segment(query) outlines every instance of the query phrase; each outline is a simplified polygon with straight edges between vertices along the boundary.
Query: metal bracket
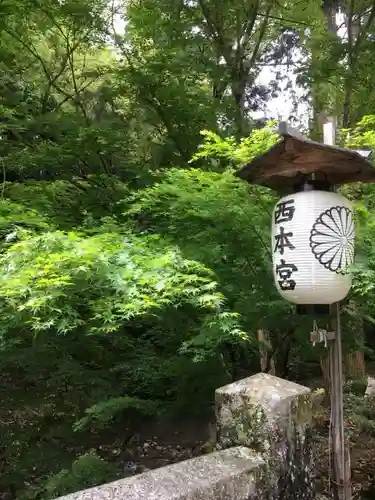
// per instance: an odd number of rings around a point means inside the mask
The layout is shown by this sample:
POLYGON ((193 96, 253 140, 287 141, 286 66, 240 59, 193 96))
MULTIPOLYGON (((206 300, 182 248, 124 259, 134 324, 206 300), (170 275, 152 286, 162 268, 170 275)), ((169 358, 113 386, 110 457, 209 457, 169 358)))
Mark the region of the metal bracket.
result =
POLYGON ((318 343, 335 340, 336 336, 336 332, 334 331, 328 331, 321 329, 320 329, 310 333, 310 340, 313 344, 318 343))

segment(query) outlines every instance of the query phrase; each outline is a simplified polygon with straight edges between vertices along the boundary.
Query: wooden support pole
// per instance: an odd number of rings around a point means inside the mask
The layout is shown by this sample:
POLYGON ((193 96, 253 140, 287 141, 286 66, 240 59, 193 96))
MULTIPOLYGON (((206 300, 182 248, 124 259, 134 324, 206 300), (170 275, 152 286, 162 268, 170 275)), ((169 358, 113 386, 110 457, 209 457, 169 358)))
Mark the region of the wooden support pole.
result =
POLYGON ((331 419, 332 449, 333 479, 333 484, 334 500, 351 500, 352 496, 351 489, 350 457, 349 452, 345 445, 343 405, 343 372, 341 323, 340 318, 340 304, 336 303, 331 306, 331 327, 336 333, 335 339, 328 341, 329 357, 330 381, 331 419))
MULTIPOLYGON (((331 329, 336 332, 335 338, 328 341, 330 384, 331 416, 332 450, 333 478, 333 491, 335 500, 352 500, 351 481, 350 454, 345 445, 344 425, 343 402, 343 371, 342 340, 340 314, 340 304, 336 303, 331 305, 331 329)), ((324 143, 332 146, 335 144, 336 126, 335 118, 330 118, 324 126, 324 143)))
POLYGON ((329 146, 334 146, 335 144, 336 130, 336 119, 333 117, 328 117, 326 122, 323 127, 324 144, 331 145, 329 146))

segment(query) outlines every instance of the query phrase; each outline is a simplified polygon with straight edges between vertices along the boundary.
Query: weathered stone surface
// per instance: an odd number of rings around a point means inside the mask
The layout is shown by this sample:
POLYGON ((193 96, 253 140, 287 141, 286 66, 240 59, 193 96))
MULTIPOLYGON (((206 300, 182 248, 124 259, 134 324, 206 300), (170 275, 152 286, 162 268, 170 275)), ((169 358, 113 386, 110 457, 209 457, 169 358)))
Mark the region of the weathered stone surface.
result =
POLYGON ((312 394, 309 388, 264 373, 260 373, 216 390, 217 435, 217 448, 224 449, 234 446, 246 446, 262 454, 268 471, 267 480, 268 498, 286 498, 290 500, 315 499, 315 481, 311 443, 312 405, 312 394))
POLYGON ((62 497, 58 500, 262 500, 267 498, 267 493, 261 487, 265 464, 260 455, 244 447, 237 447, 207 455, 144 473, 134 477, 110 483, 62 497))
POLYGON ((375 378, 371 377, 368 377, 368 381, 367 388, 365 394, 368 396, 374 397, 375 395, 375 378))
POLYGON ((223 448, 242 445, 258 449, 262 451, 267 451, 273 438, 270 434, 277 427, 288 429, 291 420, 297 421, 303 425, 309 420, 311 403, 311 391, 307 387, 264 373, 260 373, 220 388, 216 392, 216 407, 218 442, 223 448))

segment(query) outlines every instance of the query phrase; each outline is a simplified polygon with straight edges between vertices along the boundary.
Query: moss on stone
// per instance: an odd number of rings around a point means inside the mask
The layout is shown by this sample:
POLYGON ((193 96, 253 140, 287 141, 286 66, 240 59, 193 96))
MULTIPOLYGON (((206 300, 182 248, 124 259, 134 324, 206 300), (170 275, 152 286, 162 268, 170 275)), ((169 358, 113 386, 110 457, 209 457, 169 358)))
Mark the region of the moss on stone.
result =
POLYGON ((263 373, 219 390, 217 400, 218 432, 218 442, 221 449, 239 445, 245 446, 260 453, 265 461, 266 473, 264 484, 270 498, 287 498, 291 500, 313 500, 314 496, 314 475, 312 453, 312 435, 313 407, 314 395, 308 389, 293 383, 264 374, 263 373))

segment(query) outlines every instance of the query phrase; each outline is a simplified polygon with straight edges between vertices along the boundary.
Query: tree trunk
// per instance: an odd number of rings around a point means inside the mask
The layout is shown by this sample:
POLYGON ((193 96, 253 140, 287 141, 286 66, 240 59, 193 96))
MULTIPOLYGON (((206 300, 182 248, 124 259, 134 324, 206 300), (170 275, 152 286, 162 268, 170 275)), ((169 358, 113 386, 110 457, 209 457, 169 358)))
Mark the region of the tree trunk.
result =
POLYGON ((258 340, 259 344, 260 364, 262 372, 267 372, 272 375, 276 375, 275 363, 273 358, 270 354, 272 351, 272 347, 267 332, 261 329, 259 329, 257 333, 258 340))
POLYGON ((346 378, 349 379, 362 379, 366 377, 366 367, 365 363, 364 354, 361 350, 355 350, 357 351, 350 352, 345 355, 344 362, 346 378))
POLYGON ((324 381, 324 389, 328 392, 330 385, 329 363, 329 359, 328 355, 323 356, 320 357, 320 364, 324 381))

